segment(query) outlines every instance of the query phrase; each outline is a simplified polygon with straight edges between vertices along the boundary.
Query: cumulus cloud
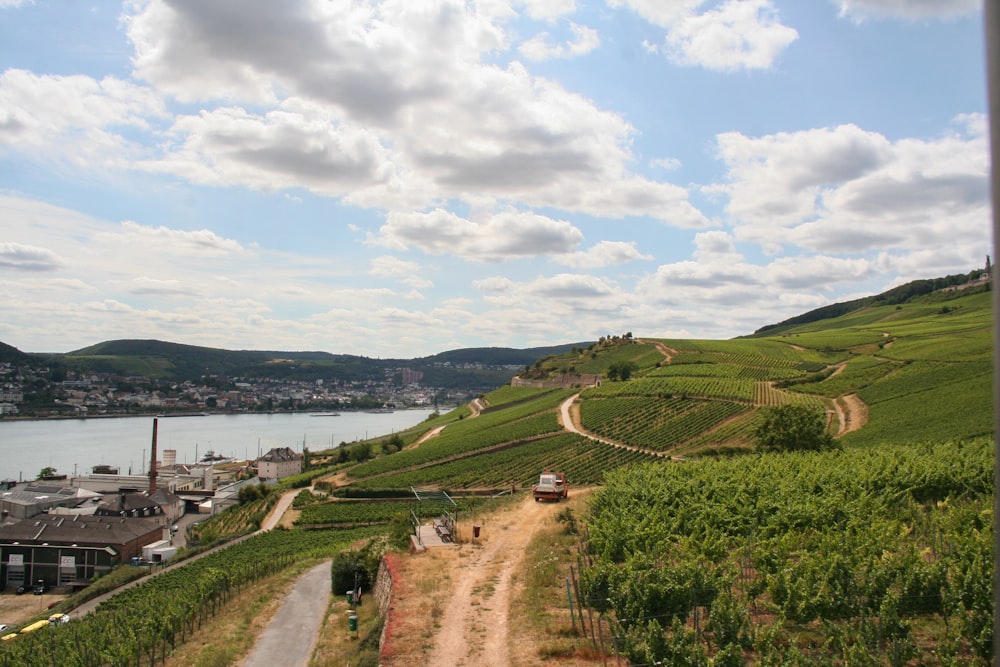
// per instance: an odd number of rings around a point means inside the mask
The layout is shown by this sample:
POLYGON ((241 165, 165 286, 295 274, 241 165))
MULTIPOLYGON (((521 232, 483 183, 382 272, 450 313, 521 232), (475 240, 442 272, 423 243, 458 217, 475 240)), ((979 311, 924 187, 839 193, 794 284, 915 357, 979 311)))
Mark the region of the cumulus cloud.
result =
POLYGON ((528 59, 538 61, 559 58, 570 58, 586 54, 600 46, 600 39, 596 30, 574 23, 569 23, 573 39, 563 43, 553 43, 549 33, 541 33, 522 43, 518 48, 519 52, 528 59))
POLYGON ((385 224, 370 242, 397 248, 417 247, 429 254, 450 254, 474 261, 500 261, 513 258, 565 253, 575 248, 583 238, 582 233, 570 223, 527 212, 500 212, 481 222, 470 220, 442 208, 425 213, 390 212, 385 224))
POLYGON ((527 292, 549 298, 568 299, 583 299, 611 297, 617 293, 617 287, 598 277, 582 274, 557 274, 557 275, 538 279, 525 286, 527 292))
POLYGON ((779 57, 799 36, 796 30, 781 23, 780 17, 771 0, 729 0, 719 3, 712 9, 698 13, 705 0, 673 0, 669 2, 655 2, 648 0, 609 0, 611 6, 626 6, 650 22, 666 29, 663 46, 644 42, 645 49, 656 52, 663 51, 676 63, 723 71, 771 69, 779 57))
POLYGON ((55 253, 45 248, 6 241, 0 243, 0 268, 20 271, 41 272, 48 272, 56 270, 63 265, 63 261, 55 253))
POLYGON ((626 263, 638 260, 650 260, 654 258, 650 255, 641 253, 634 242, 608 241, 602 241, 587 250, 553 257, 554 261, 560 264, 580 269, 591 269, 626 263))
MULTIPOLYGON (((300 186, 362 206, 386 209, 422 209, 447 199, 466 200, 489 197, 533 207, 551 207, 603 216, 649 215, 680 226, 703 226, 705 218, 687 200, 686 188, 642 178, 632 171, 634 128, 620 116, 550 80, 531 75, 521 63, 498 60, 495 55, 509 47, 501 10, 488 2, 471 9, 457 0, 435 3, 382 2, 363 6, 343 0, 301 2, 291 9, 257 1, 247 7, 153 0, 139 5, 127 19, 128 33, 136 47, 135 76, 182 101, 208 106, 198 114, 179 117, 172 126, 163 156, 144 165, 201 183, 269 189, 300 186)), ((570 23, 573 42, 557 53, 582 53, 598 45, 595 31, 570 23)), ((552 17, 572 9, 572 3, 531 2, 526 10, 552 17)))
POLYGON ((677 63, 687 65, 700 65, 712 70, 729 71, 744 69, 770 69, 781 53, 799 37, 797 31, 781 24, 776 11, 768 0, 730 0, 716 9, 700 15, 687 16, 669 30, 666 40, 669 56, 677 63))
POLYGON ((978 0, 834 0, 840 10, 840 15, 859 21, 871 18, 896 18, 908 20, 939 19, 955 17, 974 13, 982 10, 982 2, 978 0))
POLYGON ((878 249, 912 249, 949 244, 984 244, 988 233, 988 152, 979 117, 958 117, 957 130, 942 137, 927 139, 903 139, 893 143, 881 135, 851 125, 750 138, 734 132, 718 136, 719 154, 727 166, 729 183, 707 189, 728 195, 727 210, 739 239, 771 247, 776 239, 817 252, 863 252, 878 249))
POLYGON ((62 76, 34 74, 20 69, 8 69, 0 75, 0 147, 15 148, 36 159, 74 163, 79 166, 122 166, 129 155, 138 156, 145 151, 126 137, 121 128, 150 129, 150 122, 165 118, 167 114, 161 99, 150 89, 110 77, 99 80, 83 75, 62 76))

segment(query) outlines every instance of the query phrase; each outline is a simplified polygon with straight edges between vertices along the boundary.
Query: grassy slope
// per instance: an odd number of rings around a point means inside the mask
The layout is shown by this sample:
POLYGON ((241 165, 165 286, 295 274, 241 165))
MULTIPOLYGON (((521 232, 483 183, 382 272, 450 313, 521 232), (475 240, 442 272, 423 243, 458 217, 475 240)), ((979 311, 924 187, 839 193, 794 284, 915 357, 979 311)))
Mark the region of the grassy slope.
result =
MULTIPOLYGON (((632 363, 633 377, 627 382, 604 382, 602 387, 582 390, 580 409, 585 427, 605 438, 647 451, 689 456, 748 449, 758 407, 801 402, 829 411, 835 432, 834 399, 856 393, 868 406, 868 425, 841 438, 845 445, 869 446, 877 444, 976 437, 992 432, 992 312, 989 292, 933 294, 902 305, 870 307, 836 318, 785 329, 779 336, 725 340, 659 340, 676 352, 669 364, 654 343, 621 338, 545 358, 537 366, 553 375, 566 372, 604 374, 612 364, 632 363)), ((384 486, 397 488, 425 484, 446 488, 501 487, 507 482, 519 485, 532 477, 527 465, 571 466, 589 482, 599 482, 604 471, 636 461, 636 453, 603 445, 563 438, 551 430, 558 402, 573 392, 503 387, 485 397, 491 413, 469 420, 461 420, 467 413, 443 415, 437 423, 454 422, 434 441, 420 446, 431 451, 391 454, 399 461, 362 464, 350 475, 359 480, 377 471, 399 471, 384 486), (580 460, 596 461, 588 469, 580 460)), ((362 485, 376 488, 380 482, 370 479, 362 485)))

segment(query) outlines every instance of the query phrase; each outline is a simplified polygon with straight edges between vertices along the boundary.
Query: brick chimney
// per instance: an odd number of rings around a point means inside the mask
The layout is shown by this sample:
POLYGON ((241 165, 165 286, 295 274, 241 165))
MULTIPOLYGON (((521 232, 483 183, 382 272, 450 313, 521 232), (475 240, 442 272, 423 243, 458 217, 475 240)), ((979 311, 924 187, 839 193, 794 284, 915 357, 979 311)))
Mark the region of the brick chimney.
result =
POLYGON ((149 487, 148 492, 151 497, 156 492, 157 488, 156 484, 157 468, 157 437, 158 421, 155 417, 153 421, 152 444, 151 449, 152 453, 149 474, 149 487))

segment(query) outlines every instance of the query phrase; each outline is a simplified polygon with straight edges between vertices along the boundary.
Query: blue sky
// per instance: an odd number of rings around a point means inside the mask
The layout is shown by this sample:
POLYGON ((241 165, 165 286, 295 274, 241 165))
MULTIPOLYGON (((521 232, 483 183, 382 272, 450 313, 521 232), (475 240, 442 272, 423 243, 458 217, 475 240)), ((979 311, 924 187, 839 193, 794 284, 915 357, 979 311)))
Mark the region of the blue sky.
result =
POLYGON ((581 341, 624 332, 653 337, 730 338, 832 302, 872 294, 909 280, 967 272, 983 265, 992 248, 982 19, 980 0, 577 0, 204 2, 200 0, 105 2, 0 0, 0 340, 28 352, 65 352, 113 338, 150 338, 230 349, 311 350, 405 359, 474 346, 529 347, 581 341))

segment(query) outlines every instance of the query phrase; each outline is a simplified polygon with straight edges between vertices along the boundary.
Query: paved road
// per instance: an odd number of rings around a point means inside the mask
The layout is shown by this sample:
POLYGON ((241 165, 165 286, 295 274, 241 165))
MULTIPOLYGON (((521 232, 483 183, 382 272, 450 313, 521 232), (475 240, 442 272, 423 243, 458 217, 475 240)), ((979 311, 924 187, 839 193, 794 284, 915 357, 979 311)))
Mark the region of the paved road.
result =
POLYGON ((307 667, 316 643, 317 636, 329 602, 331 586, 331 561, 326 561, 308 571, 298 579, 283 602, 281 607, 266 629, 258 638, 253 650, 243 663, 241 667, 307 667))

